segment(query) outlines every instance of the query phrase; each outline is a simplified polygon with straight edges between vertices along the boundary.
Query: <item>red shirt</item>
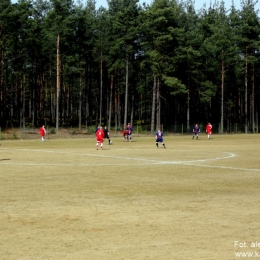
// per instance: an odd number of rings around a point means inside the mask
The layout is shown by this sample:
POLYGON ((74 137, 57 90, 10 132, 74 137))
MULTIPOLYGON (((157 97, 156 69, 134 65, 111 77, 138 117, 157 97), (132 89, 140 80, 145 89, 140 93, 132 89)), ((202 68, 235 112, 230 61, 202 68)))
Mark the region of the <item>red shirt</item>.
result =
POLYGON ((209 134, 213 133, 212 132, 212 125, 210 124, 209 123, 206 127, 206 132, 209 134))
POLYGON ((104 131, 101 129, 99 129, 96 133, 96 140, 100 142, 102 141, 103 142, 104 137, 105 139, 104 131))
POLYGON ((39 134, 42 136, 45 136, 46 132, 45 128, 43 127, 42 126, 39 130, 39 134))

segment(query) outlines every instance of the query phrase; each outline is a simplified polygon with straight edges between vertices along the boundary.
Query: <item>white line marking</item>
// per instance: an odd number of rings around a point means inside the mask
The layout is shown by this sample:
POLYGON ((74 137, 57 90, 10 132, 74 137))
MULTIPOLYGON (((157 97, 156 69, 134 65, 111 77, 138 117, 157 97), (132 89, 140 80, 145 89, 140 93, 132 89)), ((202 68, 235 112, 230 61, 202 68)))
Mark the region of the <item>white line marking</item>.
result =
MULTIPOLYGON (((145 162, 151 164, 149 163, 160 164, 180 164, 194 162, 202 162, 219 160, 232 158, 233 157, 236 155, 228 152, 223 152, 221 153, 228 154, 228 156, 214 158, 204 159, 199 159, 187 161, 164 161, 151 159, 141 158, 130 157, 120 156, 116 156, 97 154, 88 154, 80 153, 82 154, 68 152, 58 151, 49 150, 45 150, 44 152, 49 153, 56 153, 63 154, 80 156, 97 157, 108 158, 119 159, 132 160, 145 162)), ((24 149, 26 148, 20 149, 21 148, 17 149, 12 149, 14 150, 21 151, 38 152, 42 152, 42 150, 28 149, 24 149)), ((4 149, 8 150, 10 149, 6 148, 4 149)), ((181 150, 184 151, 186 150, 181 150)))
MULTIPOLYGON (((138 162, 142 163, 135 166, 149 165, 153 164, 154 165, 182 165, 213 168, 229 169, 234 170, 251 171, 260 172, 260 169, 239 168, 235 167, 221 166, 216 166, 200 164, 199 162, 205 162, 214 161, 233 158, 237 155, 229 152, 220 152, 225 154, 227 156, 204 159, 200 159, 185 161, 166 161, 150 159, 130 157, 120 156, 116 156, 97 154, 81 154, 50 150, 44 150, 44 152, 49 153, 57 153, 71 155, 82 156, 93 157, 112 158, 114 159, 140 161, 138 162)), ((39 166, 130 166, 126 163, 116 163, 118 164, 110 163, 112 164, 106 163, 76 163, 78 164, 72 163, 17 163, 0 161, 1 164, 12 165, 16 165, 39 166)), ((15 150, 19 151, 38 152, 43 152, 43 150, 34 149, 18 148, 16 149, 2 148, 2 150, 15 150)), ((180 151, 187 151, 185 150, 177 150, 180 151)), ((139 148, 134 150, 140 150, 139 148)), ((118 149, 121 150, 123 149, 118 149)))
POLYGON ((184 163, 182 164, 193 166, 203 167, 214 168, 228 169, 235 170, 247 171, 251 171, 260 172, 260 169, 243 168, 232 167, 226 166, 215 166, 211 165, 195 164, 184 163))

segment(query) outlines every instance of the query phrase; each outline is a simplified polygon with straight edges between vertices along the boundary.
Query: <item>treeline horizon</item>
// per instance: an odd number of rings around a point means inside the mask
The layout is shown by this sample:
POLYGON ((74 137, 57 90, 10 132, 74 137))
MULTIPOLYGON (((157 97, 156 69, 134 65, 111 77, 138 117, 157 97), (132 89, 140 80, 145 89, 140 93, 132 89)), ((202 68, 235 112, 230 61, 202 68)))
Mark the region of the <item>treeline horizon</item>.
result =
POLYGON ((149 5, 132 0, 108 0, 108 8, 101 7, 96 10, 95 1, 52 0, 48 1, 40 0, 32 1, 20 0, 16 3, 6 0, 0 2, 0 128, 38 126, 46 124, 55 128, 77 126, 80 130, 95 125, 107 125, 109 130, 112 126, 122 130, 127 123, 149 125, 151 133, 162 126, 185 125, 190 132, 190 125, 211 123, 219 126, 219 132, 231 132, 234 126, 239 124, 245 133, 252 132, 259 133, 260 33, 260 21, 257 8, 257 1, 242 0, 239 10, 233 5, 226 7, 224 1, 212 3, 209 8, 202 8, 195 12, 194 1, 155 0, 149 5))

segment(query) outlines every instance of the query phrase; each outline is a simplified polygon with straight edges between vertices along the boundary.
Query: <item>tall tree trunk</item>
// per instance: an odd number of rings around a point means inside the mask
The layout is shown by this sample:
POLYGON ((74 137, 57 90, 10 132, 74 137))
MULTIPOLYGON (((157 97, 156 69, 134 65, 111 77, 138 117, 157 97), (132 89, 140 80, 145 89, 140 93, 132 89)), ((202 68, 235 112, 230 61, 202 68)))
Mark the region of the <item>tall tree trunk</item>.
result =
MULTIPOLYGON (((115 119, 115 130, 118 130, 118 88, 117 84, 115 84, 115 88, 114 103, 114 107, 115 115, 114 113, 115 119)), ((116 76, 116 71, 115 74, 116 76)))
POLYGON ((256 107, 256 133, 259 133, 259 126, 258 113, 258 107, 256 107))
POLYGON ((117 105, 118 104, 117 110, 118 112, 118 129, 120 129, 121 131, 122 126, 121 111, 122 113, 121 109, 120 94, 120 90, 118 87, 117 105))
POLYGON ((185 122, 187 123, 186 130, 188 134, 190 131, 190 75, 189 70, 190 72, 190 67, 189 58, 188 60, 189 55, 188 50, 190 49, 187 49, 187 69, 188 73, 187 86, 187 106, 186 117, 187 121, 185 122))
POLYGON ((147 110, 147 91, 146 76, 146 69, 145 71, 145 86, 144 97, 145 95, 144 100, 145 100, 144 103, 144 124, 146 124, 147 120, 147 113, 148 115, 147 110))
POLYGON ((155 122, 155 110, 156 104, 155 106, 156 98, 156 77, 154 74, 153 87, 152 102, 151 117, 151 134, 155 133, 154 132, 155 122))
POLYGON ((241 98, 241 94, 240 87, 238 87, 237 94, 237 108, 236 108, 238 115, 239 123, 243 122, 242 121, 241 119, 242 117, 241 112, 242 114, 241 110, 242 111, 241 105, 242 101, 241 98))
POLYGON ((113 101, 112 97, 113 97, 112 95, 113 91, 113 87, 114 75, 111 76, 110 88, 110 92, 109 105, 109 110, 108 119, 109 117, 108 126, 108 130, 110 131, 111 125, 111 121, 112 117, 111 119, 112 111, 112 105, 113 101))
POLYGON ((187 100, 187 108, 186 115, 187 119, 186 123, 187 121, 187 125, 186 128, 188 134, 190 131, 190 87, 188 82, 187 100))
POLYGON ((223 134, 223 130, 224 126, 223 128, 224 110, 224 81, 225 69, 225 65, 223 51, 222 49, 222 60, 221 77, 221 112, 220 133, 223 134))
POLYGON ((49 79, 48 79, 50 86, 50 97, 49 104, 50 112, 49 110, 50 116, 50 122, 53 123, 54 109, 53 94, 53 83, 51 75, 52 71, 51 73, 52 69, 51 71, 51 66, 50 64, 49 71, 49 79))
MULTIPOLYGON (((25 84, 22 84, 21 88, 22 90, 22 94, 21 92, 22 96, 22 116, 23 128, 25 128, 25 84)), ((24 79, 25 81, 25 78, 24 79)))
POLYGON ((102 111, 103 107, 102 109, 103 95, 103 67, 102 52, 102 36, 101 39, 101 43, 100 58, 100 106, 99 104, 100 110, 100 115, 99 124, 101 127, 102 123, 102 111))
POLYGON ((44 74, 42 74, 39 79, 39 83, 40 91, 39 96, 40 94, 39 99, 39 115, 42 120, 44 117, 44 74))
POLYGON ((79 110, 78 114, 79 118, 79 130, 83 129, 82 128, 82 73, 80 73, 79 84, 79 110))
POLYGON ((156 101, 157 105, 156 110, 157 126, 156 129, 158 129, 162 130, 161 127, 161 118, 160 120, 161 112, 160 114, 161 109, 160 94, 160 80, 158 77, 157 82, 156 97, 157 95, 156 101))
POLYGON ((36 126, 36 113, 35 115, 36 107, 36 101, 35 88, 35 84, 36 84, 34 81, 33 86, 32 101, 32 126, 36 126))
POLYGON ((3 94, 4 78, 4 61, 3 57, 4 57, 3 53, 1 51, 1 63, 0 67, 1 65, 0 76, 0 118, 3 118, 3 94))
POLYGON ((60 35, 58 32, 57 39, 57 59, 56 64, 57 68, 56 77, 56 110, 56 131, 60 130, 59 129, 59 108, 60 90, 60 57, 60 35))
POLYGON ((254 98, 255 92, 254 94, 255 90, 254 74, 254 62, 252 65, 252 93, 251 106, 251 110, 252 126, 252 130, 254 134, 255 132, 255 104, 253 103, 255 103, 254 99, 255 101, 255 96, 254 98))
POLYGON ((86 124, 85 127, 87 131, 88 125, 89 111, 89 99, 87 87, 86 85, 85 101, 85 108, 86 110, 85 115, 86 119, 85 120, 86 124))
POLYGON ((66 116, 70 121, 71 117, 70 119, 71 116, 70 111, 70 97, 71 89, 70 85, 69 85, 67 93, 67 103, 66 112, 66 116))
POLYGON ((132 94, 131 105, 131 115, 130 122, 132 126, 134 122, 134 94, 132 94))
POLYGON ((116 86, 117 92, 117 105, 116 107, 117 111, 118 129, 120 129, 120 131, 122 127, 122 123, 121 112, 122 112, 121 109, 120 95, 121 95, 120 89, 119 85, 120 87, 118 72, 117 73, 117 88, 116 86))
POLYGON ((85 122, 85 128, 87 131, 88 125, 89 111, 89 107, 88 96, 86 96, 86 101, 85 106, 86 112, 85 117, 86 115, 85 122))
POLYGON ((248 70, 247 53, 247 47, 246 47, 245 64, 245 101, 244 99, 245 107, 245 134, 249 133, 248 132, 248 83, 247 78, 248 70))
MULTIPOLYGON (((90 114, 89 111, 89 88, 88 86, 90 85, 90 81, 91 80, 87 79, 88 71, 88 67, 86 67, 85 70, 84 74, 85 76, 84 86, 85 100, 85 128, 87 131, 88 127, 88 122, 90 114)), ((92 123, 91 121, 90 126, 92 123)))
POLYGON ((125 99, 124 114, 124 127, 126 126, 127 122, 127 116, 128 104, 127 100, 128 102, 128 80, 129 70, 129 66, 128 55, 126 58, 126 80, 125 95, 125 99))

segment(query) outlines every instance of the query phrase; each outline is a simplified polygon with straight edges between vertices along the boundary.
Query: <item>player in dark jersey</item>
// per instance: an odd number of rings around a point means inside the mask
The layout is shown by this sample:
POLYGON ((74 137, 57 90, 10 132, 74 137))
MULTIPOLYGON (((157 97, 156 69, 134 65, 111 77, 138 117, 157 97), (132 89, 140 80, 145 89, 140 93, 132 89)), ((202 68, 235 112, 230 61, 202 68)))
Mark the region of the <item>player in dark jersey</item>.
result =
POLYGON ((110 145, 111 144, 110 135, 110 134, 106 126, 105 125, 104 130, 105 139, 108 139, 108 144, 110 145))
POLYGON ((159 141, 163 146, 165 149, 166 147, 163 140, 163 134, 159 129, 156 133, 155 138, 156 136, 156 146, 159 147, 158 145, 159 141))
POLYGON ((200 133, 200 129, 198 125, 199 124, 195 124, 195 126, 193 128, 193 137, 192 138, 193 140, 195 136, 197 140, 198 139, 199 131, 200 133))

